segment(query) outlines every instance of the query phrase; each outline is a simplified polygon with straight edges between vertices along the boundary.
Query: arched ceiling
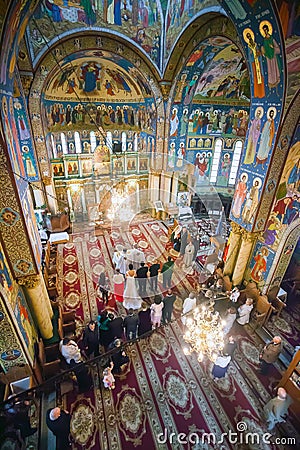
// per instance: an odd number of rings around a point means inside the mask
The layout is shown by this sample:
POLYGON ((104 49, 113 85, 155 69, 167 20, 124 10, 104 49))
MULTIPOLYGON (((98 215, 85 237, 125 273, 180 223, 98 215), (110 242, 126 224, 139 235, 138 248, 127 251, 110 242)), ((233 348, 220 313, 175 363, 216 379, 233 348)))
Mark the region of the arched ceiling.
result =
POLYGON ((44 98, 47 100, 60 101, 93 101, 98 102, 110 100, 120 102, 143 102, 145 97, 151 97, 151 91, 147 83, 142 78, 132 63, 125 58, 108 51, 96 50, 86 50, 81 52, 76 52, 66 57, 55 67, 50 76, 44 92, 44 98))

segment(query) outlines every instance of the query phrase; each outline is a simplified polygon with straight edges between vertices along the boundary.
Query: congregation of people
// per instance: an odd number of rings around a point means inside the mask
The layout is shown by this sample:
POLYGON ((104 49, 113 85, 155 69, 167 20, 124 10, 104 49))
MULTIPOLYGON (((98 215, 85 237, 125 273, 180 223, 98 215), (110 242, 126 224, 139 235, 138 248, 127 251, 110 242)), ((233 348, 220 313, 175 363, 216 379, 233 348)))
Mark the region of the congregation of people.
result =
MULTIPOLYGON (((81 338, 76 342, 72 338, 66 337, 60 343, 60 351, 68 368, 72 369, 77 381, 79 393, 87 391, 94 385, 91 374, 83 362, 102 355, 110 355, 103 370, 102 386, 108 390, 113 390, 117 382, 115 376, 120 374, 130 361, 124 344, 136 339, 147 337, 151 331, 178 318, 182 305, 181 318, 182 327, 186 327, 187 318, 192 316, 196 307, 201 306, 220 316, 223 325, 224 347, 217 356, 212 368, 211 377, 217 383, 225 377, 233 360, 239 339, 243 339, 240 328, 249 323, 254 307, 254 301, 251 294, 251 289, 240 290, 235 287, 229 286, 223 274, 223 263, 219 263, 214 272, 202 283, 196 282, 194 291, 190 292, 184 300, 172 283, 172 277, 175 270, 174 258, 169 255, 163 264, 157 258, 147 263, 144 253, 135 243, 132 249, 114 250, 112 257, 114 272, 113 277, 108 269, 100 274, 96 288, 99 311, 97 320, 92 320, 86 325, 81 338), (177 299, 178 307, 174 315, 174 305, 177 299)), ((282 348, 281 338, 277 336, 261 349, 259 360, 260 374, 266 376, 269 372, 270 368, 279 358, 282 348)), ((183 228, 181 236, 181 251, 179 248, 178 257, 182 267, 187 267, 190 263, 187 258, 195 258, 195 246, 186 252, 189 245, 187 230, 183 228)), ((284 420, 281 412, 272 416, 268 415, 269 408, 266 404, 264 411, 264 419, 269 429, 284 420)), ((54 421, 62 417, 67 421, 68 417, 66 412, 54 408, 47 416, 47 425, 52 429, 54 421)), ((279 391, 275 405, 286 414, 288 406, 283 400, 288 398, 284 391, 279 391)))

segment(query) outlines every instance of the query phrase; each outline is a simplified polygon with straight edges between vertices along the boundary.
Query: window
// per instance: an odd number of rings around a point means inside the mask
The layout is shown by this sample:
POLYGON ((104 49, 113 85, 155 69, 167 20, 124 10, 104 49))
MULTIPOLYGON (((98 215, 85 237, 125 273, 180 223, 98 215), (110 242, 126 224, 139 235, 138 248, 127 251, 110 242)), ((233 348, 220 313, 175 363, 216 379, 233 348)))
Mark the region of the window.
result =
POLYGON ((75 145, 76 153, 80 153, 82 152, 81 141, 80 137, 79 132, 76 131, 74 134, 75 145))
POLYGON ((51 138, 52 152, 53 158, 57 158, 57 154, 55 141, 53 136, 51 133, 51 138))
POLYGON ((134 151, 138 151, 138 138, 137 133, 134 133, 134 142, 133 149, 134 151))
POLYGON ((127 137, 125 132, 122 132, 121 136, 122 148, 122 152, 125 152, 126 150, 126 143, 127 137))
POLYGON ((239 164, 241 156, 243 145, 243 141, 239 140, 238 139, 235 143, 234 148, 233 158, 230 172, 229 181, 229 185, 235 185, 237 173, 238 172, 239 164))
POLYGON ((62 146, 63 154, 68 154, 68 150, 65 134, 63 133, 61 133, 61 138, 62 146))
POLYGON ((97 145, 97 140, 95 134, 94 130, 93 132, 92 130, 90 133, 90 141, 91 147, 91 151, 93 154, 97 145))
POLYGON ((106 137, 107 135, 106 140, 106 144, 112 154, 112 133, 109 131, 108 130, 106 137))
POLYGON ((212 166, 210 177, 210 182, 211 182, 215 183, 217 180, 218 170, 221 154, 223 143, 222 139, 216 139, 214 148, 214 152, 212 166))

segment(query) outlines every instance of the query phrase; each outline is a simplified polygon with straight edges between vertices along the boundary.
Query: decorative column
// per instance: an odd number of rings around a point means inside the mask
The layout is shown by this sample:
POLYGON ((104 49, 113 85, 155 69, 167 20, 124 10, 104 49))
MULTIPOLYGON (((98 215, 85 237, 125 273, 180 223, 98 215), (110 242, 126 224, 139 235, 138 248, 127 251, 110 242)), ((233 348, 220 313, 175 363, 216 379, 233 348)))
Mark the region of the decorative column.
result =
POLYGON ((172 186, 171 198, 171 202, 174 204, 176 204, 177 199, 178 185, 178 177, 177 173, 173 173, 172 186))
POLYGON ((49 209, 52 214, 56 214, 58 210, 58 206, 56 196, 55 189, 51 177, 43 177, 43 182, 44 184, 47 197, 47 202, 49 209))
POLYGON ((67 189, 67 198, 68 202, 69 210, 73 210, 72 200, 71 191, 69 187, 67 189))
POLYGON ((171 180, 171 177, 165 173, 161 175, 161 180, 160 199, 161 199, 163 203, 168 204, 170 201, 171 180))
POLYGON ((136 181, 136 186, 135 184, 136 190, 136 208, 139 213, 140 210, 140 198, 139 183, 137 179, 136 181))
POLYGON ((153 174, 153 178, 152 193, 152 200, 155 201, 159 200, 159 195, 160 179, 160 175, 157 173, 153 174))
POLYGON ((82 186, 81 189, 81 199, 82 207, 82 211, 85 215, 87 212, 86 204, 85 193, 84 186, 82 186))
POLYGON ((244 273, 246 269, 248 262, 249 258, 251 254, 254 242, 256 241, 258 236, 257 233, 253 233, 243 230, 242 234, 242 238, 239 253, 236 262, 232 278, 233 285, 236 286, 241 284, 243 280, 244 273))
POLYGON ((35 276, 29 276, 23 277, 18 279, 18 284, 23 286, 28 302, 35 317, 36 323, 43 338, 50 339, 53 335, 53 328, 49 311, 49 297, 45 295, 44 289, 41 280, 41 275, 35 276))
POLYGON ((234 222, 231 222, 231 228, 232 228, 229 239, 229 247, 227 256, 224 269, 224 275, 228 275, 231 276, 234 270, 237 256, 239 251, 241 238, 242 229, 239 225, 234 222))
POLYGON ((44 277, 40 274, 36 276, 39 277, 41 285, 43 292, 43 299, 47 308, 49 314, 51 319, 53 316, 53 311, 52 306, 48 293, 45 282, 44 277))

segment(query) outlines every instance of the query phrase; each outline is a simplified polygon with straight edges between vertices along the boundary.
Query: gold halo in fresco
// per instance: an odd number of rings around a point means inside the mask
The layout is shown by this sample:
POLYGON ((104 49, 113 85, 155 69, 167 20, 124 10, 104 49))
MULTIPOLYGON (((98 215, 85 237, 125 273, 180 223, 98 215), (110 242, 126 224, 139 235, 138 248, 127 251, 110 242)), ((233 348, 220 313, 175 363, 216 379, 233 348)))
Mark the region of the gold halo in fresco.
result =
POLYGON ((120 234, 114 231, 111 233, 111 238, 114 239, 118 239, 120 235, 118 235, 120 234))
POLYGON ((269 35, 272 35, 273 31, 273 29, 272 25, 269 21, 265 20, 264 20, 260 23, 259 28, 259 30, 262 36, 265 37, 265 33, 263 29, 264 26, 266 26, 268 27, 268 31, 269 35))
POLYGON ((76 262, 76 257, 74 255, 70 254, 71 255, 67 255, 64 259, 64 263, 68 265, 70 265, 74 264, 75 260, 76 262))
POLYGON ((76 282, 78 278, 78 274, 77 273, 73 271, 70 271, 65 274, 64 279, 65 282, 70 285, 75 283, 75 280, 76 282))
POLYGON ((94 274, 99 276, 101 272, 102 273, 104 270, 104 266, 100 264, 95 264, 92 269, 94 274))
POLYGON ((137 236, 141 234, 140 230, 135 228, 135 230, 134 228, 131 232, 132 234, 137 236))
POLYGON ((101 252, 99 248, 92 248, 90 251, 90 255, 94 258, 100 257, 101 256, 101 252))
POLYGON ((138 242, 138 244, 142 249, 146 249, 148 247, 148 243, 146 241, 142 240, 138 242))
POLYGON ((67 243, 63 246, 67 249, 73 249, 74 248, 74 244, 72 243, 67 243))
POLYGON ((159 236, 160 241, 163 243, 167 243, 169 240, 167 236, 163 235, 159 236))
POLYGON ((160 227, 158 225, 154 224, 152 226, 151 224, 151 229, 155 231, 159 231, 160 229, 160 227))
POLYGON ((69 309, 76 309, 78 306, 80 302, 80 295, 76 292, 69 292, 66 296, 64 301, 66 305, 69 309))

